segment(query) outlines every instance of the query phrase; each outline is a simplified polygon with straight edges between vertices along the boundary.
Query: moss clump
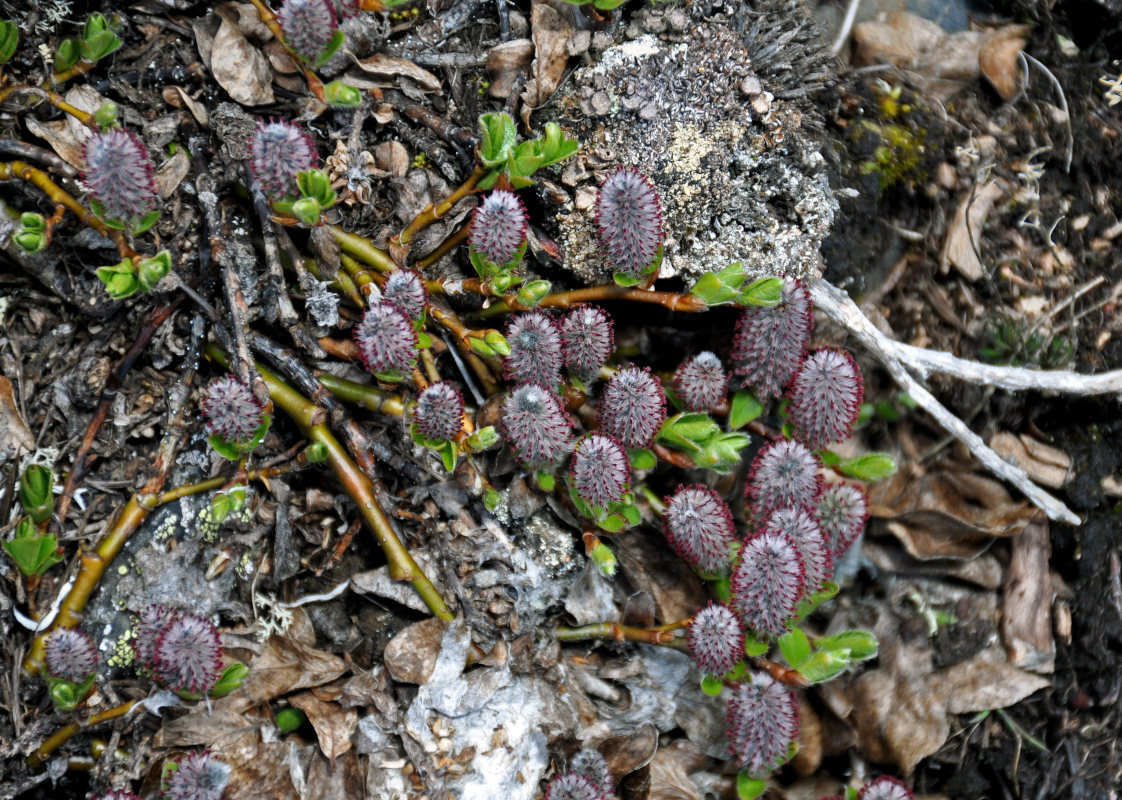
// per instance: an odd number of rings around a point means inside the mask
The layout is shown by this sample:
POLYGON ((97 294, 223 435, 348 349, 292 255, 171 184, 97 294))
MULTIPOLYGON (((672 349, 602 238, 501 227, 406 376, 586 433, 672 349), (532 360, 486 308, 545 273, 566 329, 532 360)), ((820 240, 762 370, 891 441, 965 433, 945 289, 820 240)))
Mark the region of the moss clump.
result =
POLYGON ((896 123, 880 123, 862 119, 853 129, 855 137, 875 137, 876 144, 873 148, 871 158, 861 163, 859 168, 862 175, 876 175, 881 192, 904 181, 913 181, 922 179, 924 175, 921 165, 924 157, 926 136, 923 130, 914 131, 896 123))

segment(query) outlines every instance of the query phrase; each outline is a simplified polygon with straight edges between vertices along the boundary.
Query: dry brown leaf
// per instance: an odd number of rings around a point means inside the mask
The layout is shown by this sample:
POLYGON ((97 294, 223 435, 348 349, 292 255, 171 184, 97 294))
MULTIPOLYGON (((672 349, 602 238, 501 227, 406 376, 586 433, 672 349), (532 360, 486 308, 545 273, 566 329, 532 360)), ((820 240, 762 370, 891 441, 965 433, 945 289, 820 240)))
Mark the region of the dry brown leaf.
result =
POLYGON ((854 57, 854 65, 864 65, 887 63, 902 67, 910 65, 924 54, 934 49, 945 40, 947 34, 938 24, 910 12, 892 12, 875 20, 856 24, 853 28, 853 36, 856 46, 854 57))
POLYGON ((229 783, 223 795, 223 800, 260 800, 265 797, 271 800, 306 800, 307 795, 298 791, 293 784, 293 767, 299 767, 316 757, 326 762, 312 744, 295 750, 292 741, 264 743, 258 739, 240 739, 236 747, 225 747, 214 749, 214 755, 232 767, 229 783))
POLYGON ((527 39, 517 39, 498 44, 488 52, 486 68, 491 84, 488 91, 493 98, 506 99, 510 94, 518 77, 525 72, 532 60, 534 51, 533 41, 527 39))
POLYGON ((824 747, 823 738, 824 731, 821 717, 804 693, 800 693, 798 744, 798 751, 790 763, 795 774, 804 777, 814 774, 821 765, 824 747))
POLYGON ((1007 25, 990 32, 985 37, 978 53, 978 63, 982 73, 1005 101, 1012 99, 1019 92, 1018 65, 1030 27, 1026 25, 1007 25))
POLYGON ((275 101, 272 89, 273 72, 268 60, 259 50, 251 45, 236 25, 223 18, 213 42, 209 67, 216 80, 237 103, 251 106, 267 104, 275 101))
POLYGON ((190 160, 185 150, 181 148, 154 172, 154 181, 160 198, 166 199, 172 195, 187 175, 190 169, 190 160))
POLYGON ((614 778, 618 782, 627 775, 648 765, 658 749, 658 730, 652 723, 645 723, 628 733, 611 737, 601 742, 597 748, 603 756, 614 778))
POLYGON ((1049 566, 1051 553, 1049 523, 1042 513, 1038 513, 1021 535, 1013 539, 1011 556, 1005 579, 1001 624, 1001 630, 1009 663, 1014 666, 1049 674, 1054 668, 1055 647, 1052 632, 1052 590, 1049 566))
POLYGON ((953 714, 975 713, 983 710, 1005 708, 1019 702, 1037 691, 1051 686, 1050 679, 1023 670, 1006 663, 1003 656, 998 650, 986 649, 969 659, 935 674, 931 689, 945 698, 947 711, 953 714))
POLYGON ((346 671, 346 664, 341 658, 287 637, 274 636, 266 642, 260 654, 249 663, 250 671, 243 685, 246 695, 256 702, 265 702, 292 691, 318 686, 336 679, 346 671))
POLYGON ((23 420, 14 396, 11 382, 0 374, 0 465, 24 451, 30 452, 35 449, 35 439, 23 420))
POLYGON ((205 104, 200 103, 189 96, 181 86, 167 87, 172 90, 182 105, 186 106, 192 115, 201 127, 205 128, 209 128, 209 118, 205 104))
POLYGON ((904 773, 910 772, 919 761, 937 751, 949 735, 949 726, 944 702, 921 684, 916 684, 909 678, 898 678, 886 669, 870 671, 858 677, 851 688, 855 710, 851 719, 857 728, 862 746, 872 760, 897 764, 904 773))
POLYGON ((1017 436, 1011 433, 1002 431, 994 435, 987 444, 1006 461, 1025 470, 1034 482, 1053 489, 1061 488, 1071 475, 1071 458, 1066 452, 1040 442, 1025 434, 1017 436))
POLYGON ((383 142, 375 147, 373 154, 376 167, 394 177, 403 177, 409 169, 410 161, 407 149, 401 142, 393 140, 388 142, 383 142))
POLYGON ((668 747, 658 749, 650 764, 650 792, 647 800, 702 800, 702 796, 698 788, 689 777, 688 761, 678 748, 668 747))
POLYGON ((363 774, 363 767, 354 752, 348 752, 340 757, 337 763, 331 764, 319 754, 315 754, 308 772, 306 788, 301 800, 353 800, 357 798, 376 797, 380 795, 368 793, 363 774))
POLYGON ((316 733, 320 749, 334 767, 337 758, 352 748, 352 736, 358 723, 358 712, 352 708, 344 708, 338 703, 324 701, 311 692, 306 692, 289 698, 290 704, 305 713, 316 733))
POLYGON ((997 201, 1010 191, 1012 187, 1006 180, 998 179, 966 192, 959 204, 949 227, 940 256, 940 271, 946 274, 953 265, 963 276, 972 281, 980 280, 986 272, 979 256, 981 234, 986 220, 997 201))
POLYGON ((692 615, 704 601, 704 589, 695 574, 677 557, 654 538, 641 533, 630 533, 616 538, 618 559, 622 570, 637 592, 644 592, 654 600, 659 623, 669 623, 692 615))
POLYGON ((438 618, 433 617, 413 624, 393 637, 386 648, 384 658, 386 667, 392 677, 400 682, 422 685, 426 684, 432 675, 439 655, 446 624, 438 618))
POLYGON ((355 61, 362 71, 376 78, 379 86, 394 86, 396 78, 403 77, 408 78, 418 85, 423 91, 431 93, 439 93, 441 88, 441 81, 432 73, 420 67, 407 59, 381 54, 376 54, 365 59, 355 61))
MULTIPOLYGON (((25 120, 31 132, 47 140, 58 155, 71 166, 81 170, 84 166, 83 148, 86 141, 92 134, 90 128, 68 114, 61 120, 50 122, 41 122, 30 116, 25 120)), ((64 100, 79 109, 93 114, 107 99, 90 86, 74 86, 65 93, 64 100)))
POLYGON ((535 52, 535 57, 531 65, 531 77, 526 83, 522 96, 525 107, 523 111, 523 122, 528 126, 529 113, 544 104, 560 84, 569 57, 568 45, 573 33, 572 26, 561 14, 545 3, 534 2, 531 14, 531 29, 535 52))

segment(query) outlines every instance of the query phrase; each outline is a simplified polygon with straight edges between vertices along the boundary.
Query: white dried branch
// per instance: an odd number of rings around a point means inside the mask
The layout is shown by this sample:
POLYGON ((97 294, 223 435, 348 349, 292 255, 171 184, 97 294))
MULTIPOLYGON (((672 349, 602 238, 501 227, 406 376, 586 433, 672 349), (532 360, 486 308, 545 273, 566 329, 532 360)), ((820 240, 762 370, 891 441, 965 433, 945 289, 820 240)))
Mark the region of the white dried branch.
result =
MULTIPOLYGON (((957 358, 945 353, 937 353, 895 342, 878 330, 844 291, 821 279, 811 290, 813 303, 834 322, 848 331, 885 367, 896 382, 947 431, 964 444, 979 461, 994 474, 1012 484, 1051 519, 1074 525, 1081 525, 1081 520, 1062 502, 1035 484, 1024 470, 1005 461, 961 420, 946 408, 904 368, 910 367, 923 377, 935 371, 1005 388, 1018 389, 1049 389, 1064 391, 1063 386, 1078 385, 1078 381, 1070 380, 1048 385, 1028 382, 1022 373, 1037 377, 1058 374, 1045 371, 991 367, 957 358)), ((1097 376, 1080 376, 1074 373, 1062 373, 1075 379, 1107 377, 1110 373, 1097 376)), ((1117 387, 1098 391, 1120 391, 1117 387)), ((1114 382, 1122 380, 1115 372, 1114 382)))

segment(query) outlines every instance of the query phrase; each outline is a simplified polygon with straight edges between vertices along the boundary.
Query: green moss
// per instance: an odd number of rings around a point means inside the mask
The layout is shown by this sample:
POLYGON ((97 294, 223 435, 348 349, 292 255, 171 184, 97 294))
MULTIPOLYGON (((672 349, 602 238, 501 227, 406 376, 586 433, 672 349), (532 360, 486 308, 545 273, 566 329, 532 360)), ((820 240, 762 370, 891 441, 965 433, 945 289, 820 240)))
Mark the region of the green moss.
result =
POLYGON ((918 180, 923 177, 920 167, 925 151, 925 131, 913 131, 897 123, 879 123, 861 119, 854 127, 854 135, 859 138, 872 137, 875 142, 870 159, 862 162, 859 169, 862 175, 876 175, 881 192, 901 182, 918 180))

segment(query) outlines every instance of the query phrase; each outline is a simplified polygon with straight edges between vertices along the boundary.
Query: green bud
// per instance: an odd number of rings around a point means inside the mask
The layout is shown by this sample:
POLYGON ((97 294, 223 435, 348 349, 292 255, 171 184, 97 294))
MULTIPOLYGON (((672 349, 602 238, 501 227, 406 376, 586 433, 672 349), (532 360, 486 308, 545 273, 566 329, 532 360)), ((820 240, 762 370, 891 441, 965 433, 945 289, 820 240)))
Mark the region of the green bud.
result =
POLYGON ((499 438, 493 426, 487 426, 471 434, 466 443, 467 448, 473 452, 479 452, 498 444, 499 438))
POLYGON ((279 711, 275 718, 275 724, 282 734, 285 734, 293 732, 300 728, 307 720, 306 715, 298 709, 290 707, 279 711))
POLYGON ((155 287, 168 273, 171 267, 171 259, 169 251, 163 250, 156 255, 141 262, 138 268, 137 278, 142 289, 148 291, 155 287))
POLYGON ((89 39, 104 31, 109 29, 109 23, 106 17, 100 13, 92 13, 88 19, 84 27, 82 35, 84 39, 89 39))
POLYGON ((21 477, 20 486, 20 499, 24 512, 30 516, 35 523, 40 524, 49 519, 54 508, 54 497, 53 493, 54 475, 50 469, 41 465, 33 464, 28 466, 21 477))
POLYGON ((28 231, 21 231, 13 237, 13 241, 23 250, 28 253, 36 253, 41 251, 44 247, 46 242, 46 238, 43 233, 28 231))
POLYGON ((495 330, 488 330, 484 336, 484 340, 493 350, 497 354, 504 357, 510 354, 510 348, 504 336, 499 332, 495 330))
POLYGON ((479 355, 485 357, 492 357, 496 355, 495 351, 481 338, 475 336, 471 336, 467 340, 473 350, 479 355))
POLYGON ((111 101, 107 101, 100 106, 95 112, 93 116, 94 121, 101 130, 105 130, 116 126, 118 117, 118 108, 117 104, 111 101))
POLYGON ((314 442, 305 448, 304 453, 305 459, 309 464, 322 463, 327 460, 329 453, 327 446, 322 442, 314 442))
POLYGON ((362 95, 359 89, 336 80, 329 83, 323 87, 326 102, 330 105, 337 108, 354 108, 362 104, 362 95))
POLYGON ((72 38, 66 38, 59 43, 54 60, 54 67, 57 72, 63 72, 69 69, 75 65, 79 59, 81 54, 78 42, 72 38))
POLYGON ((537 306, 551 291, 551 282, 544 280, 535 280, 527 283, 519 289, 516 299, 519 304, 529 307, 537 306))
POLYGON ((240 661, 235 661, 225 668, 214 685, 207 693, 211 697, 217 698, 225 696, 240 687, 249 673, 249 667, 240 661))
POLYGON ((617 570, 618 562, 612 550, 602 542, 594 546, 590 554, 593 561, 603 574, 609 577, 613 576, 617 570))
POLYGON ((303 197, 316 199, 323 208, 329 207, 335 202, 336 194, 332 188, 329 176, 322 170, 307 170, 297 174, 297 185, 303 197))
POLYGON ((508 271, 497 275, 491 278, 490 283, 492 290, 497 293, 504 293, 520 282, 521 278, 513 273, 508 271))
POLYGON ((77 707, 92 691, 96 674, 91 674, 79 685, 61 678, 47 677, 45 678, 52 703, 61 711, 70 711, 77 707))
POLYGON ((489 488, 484 492, 483 499, 485 507, 490 511, 494 511, 500 503, 502 498, 501 494, 493 488, 489 488))
POLYGON ((304 197, 294 203, 292 209, 293 215, 301 222, 310 227, 315 226, 320 222, 322 211, 320 204, 314 197, 304 197))
POLYGON ((105 266, 97 268, 97 276, 105 284, 107 292, 113 299, 124 299, 136 293, 140 288, 140 284, 134 272, 134 267, 130 259, 123 259, 119 264, 111 266, 105 266))
POLYGON ((44 218, 41 214, 33 212, 25 212, 20 215, 21 230, 38 233, 45 231, 46 227, 46 222, 44 218))

